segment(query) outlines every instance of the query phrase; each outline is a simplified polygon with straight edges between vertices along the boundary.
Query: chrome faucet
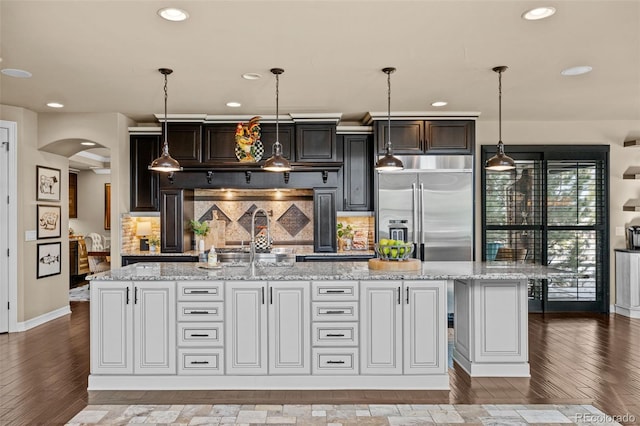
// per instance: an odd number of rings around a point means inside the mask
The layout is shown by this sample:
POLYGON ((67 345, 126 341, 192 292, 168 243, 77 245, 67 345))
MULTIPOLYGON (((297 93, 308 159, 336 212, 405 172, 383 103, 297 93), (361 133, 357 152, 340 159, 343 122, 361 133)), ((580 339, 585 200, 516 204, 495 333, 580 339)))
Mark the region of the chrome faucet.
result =
POLYGON ((253 213, 251 223, 251 231, 250 254, 250 260, 252 268, 254 267, 255 261, 256 246, 255 237, 255 222, 257 213, 261 211, 263 212, 266 218, 267 222, 267 239, 268 245, 271 241, 270 234, 270 226, 269 213, 265 209, 261 208, 257 208, 253 213))

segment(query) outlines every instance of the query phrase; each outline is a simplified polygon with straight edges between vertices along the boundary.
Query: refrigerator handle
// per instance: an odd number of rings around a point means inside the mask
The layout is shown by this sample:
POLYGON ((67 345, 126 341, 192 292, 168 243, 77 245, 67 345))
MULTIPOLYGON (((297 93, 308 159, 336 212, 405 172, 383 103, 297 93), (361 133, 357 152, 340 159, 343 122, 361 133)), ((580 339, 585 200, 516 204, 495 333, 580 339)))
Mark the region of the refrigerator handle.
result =
POLYGON ((412 201, 413 203, 412 207, 413 219, 413 243, 418 244, 419 227, 418 220, 419 216, 418 214, 417 191, 416 183, 412 183, 412 191, 413 197, 412 201))
POLYGON ((424 184, 420 182, 419 191, 419 207, 420 229, 420 244, 425 244, 424 238, 425 230, 423 229, 424 223, 423 224, 424 216, 424 184))

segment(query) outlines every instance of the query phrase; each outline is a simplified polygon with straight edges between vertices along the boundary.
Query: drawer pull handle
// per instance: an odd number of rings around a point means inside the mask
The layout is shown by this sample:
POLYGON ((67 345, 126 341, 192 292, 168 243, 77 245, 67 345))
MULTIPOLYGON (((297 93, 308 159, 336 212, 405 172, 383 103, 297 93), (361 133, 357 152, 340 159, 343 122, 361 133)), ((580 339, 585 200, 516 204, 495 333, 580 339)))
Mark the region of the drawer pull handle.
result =
POLYGON ((193 365, 205 365, 210 363, 207 361, 191 361, 190 363, 193 365))
POLYGON ((212 312, 208 311, 204 310, 205 311, 197 311, 193 310, 195 311, 186 311, 187 314, 209 314, 212 312))
POLYGON ((213 293, 208 290, 187 290, 187 294, 206 294, 213 293))
POLYGON ((200 334, 194 333, 189 336, 193 337, 209 337, 209 334, 200 334))
POLYGON ((333 294, 341 294, 345 293, 345 290, 326 290, 326 293, 333 294))
POLYGON ((345 311, 343 310, 330 310, 326 311, 326 314, 345 314, 345 311))
POLYGON ((330 364, 343 364, 346 362, 341 360, 340 361, 336 361, 330 360, 325 363, 330 364))
POLYGON ((328 334, 325 336, 330 337, 345 337, 345 335, 343 334, 328 334))

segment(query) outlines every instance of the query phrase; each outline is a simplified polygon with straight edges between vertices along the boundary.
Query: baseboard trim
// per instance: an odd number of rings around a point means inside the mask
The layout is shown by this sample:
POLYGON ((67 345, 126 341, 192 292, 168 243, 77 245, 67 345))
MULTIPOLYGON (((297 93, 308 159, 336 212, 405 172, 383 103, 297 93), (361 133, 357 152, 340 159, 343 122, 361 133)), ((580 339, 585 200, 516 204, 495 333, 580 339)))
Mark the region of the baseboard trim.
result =
POLYGON ((17 323, 16 332, 23 332, 63 316, 71 314, 70 305, 65 306, 60 308, 41 315, 26 321, 17 323))

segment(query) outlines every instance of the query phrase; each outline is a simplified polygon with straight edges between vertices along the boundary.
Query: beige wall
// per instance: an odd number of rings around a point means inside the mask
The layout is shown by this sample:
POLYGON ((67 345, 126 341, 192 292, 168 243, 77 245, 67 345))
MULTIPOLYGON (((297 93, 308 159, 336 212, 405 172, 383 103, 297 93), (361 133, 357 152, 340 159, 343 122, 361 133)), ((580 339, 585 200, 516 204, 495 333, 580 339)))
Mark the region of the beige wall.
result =
MULTIPOLYGON (((623 212, 622 207, 627 200, 633 198, 640 198, 640 182, 636 180, 622 180, 622 174, 631 166, 640 166, 640 148, 623 148, 623 141, 640 138, 640 121, 574 121, 570 122, 556 121, 539 122, 535 121, 519 122, 503 122, 502 136, 507 154, 510 145, 543 144, 599 144, 610 145, 610 255, 611 262, 610 277, 611 289, 610 304, 615 303, 615 265, 614 248, 625 248, 624 236, 616 236, 616 227, 625 227, 631 223, 640 224, 640 213, 623 212)), ((498 140, 498 123, 494 121, 483 122, 478 120, 476 130, 477 152, 476 163, 477 171, 482 166, 480 159, 480 145, 496 145, 498 140)), ((481 205, 477 196, 476 213, 476 254, 481 253, 481 205)), ((476 193, 480 194, 480 178, 476 183, 476 193)))
POLYGON ((110 183, 110 175, 101 174, 97 174, 90 170, 82 170, 77 175, 77 218, 73 219, 69 218, 69 226, 74 229, 76 235, 86 235, 91 232, 110 235, 110 231, 104 230, 104 188, 106 183, 110 183))
MULTIPOLYGON (((16 122, 18 130, 18 148, 17 152, 18 170, 18 204, 17 305, 17 322, 22 323, 68 306, 69 271, 67 230, 69 226, 68 211, 68 156, 56 155, 56 149, 68 153, 61 141, 91 140, 111 150, 112 158, 112 208, 111 212, 112 234, 112 244, 119 248, 119 235, 118 228, 120 213, 129 211, 129 142, 128 127, 134 125, 133 121, 119 113, 101 114, 78 114, 48 113, 38 114, 22 108, 0 105, 0 119, 16 122), (36 164, 61 169, 61 238, 45 241, 62 241, 62 269, 60 275, 36 279, 36 254, 38 241, 24 242, 25 230, 36 230, 36 164)), ((111 261, 120 264, 119 251, 111 261)))

